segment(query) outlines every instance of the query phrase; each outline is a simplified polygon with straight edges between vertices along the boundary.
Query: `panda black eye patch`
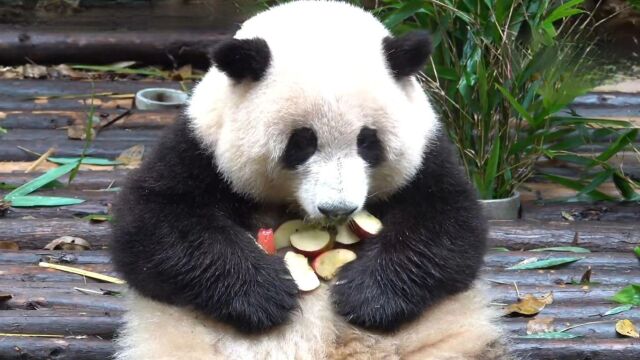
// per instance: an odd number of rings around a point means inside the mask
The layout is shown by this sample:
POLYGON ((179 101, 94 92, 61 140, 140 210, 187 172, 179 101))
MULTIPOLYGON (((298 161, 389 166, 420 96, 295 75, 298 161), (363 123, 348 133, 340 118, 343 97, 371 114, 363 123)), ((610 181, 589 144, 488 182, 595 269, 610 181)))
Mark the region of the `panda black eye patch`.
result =
POLYGON ((288 140, 282 159, 283 163, 286 168, 293 169, 307 161, 317 150, 317 138, 315 132, 310 128, 305 127, 296 129, 292 132, 288 140))
POLYGON ((363 127, 359 133, 357 139, 357 147, 359 156, 371 166, 374 167, 381 163, 383 159, 383 151, 382 144, 377 135, 377 130, 367 127, 363 127))

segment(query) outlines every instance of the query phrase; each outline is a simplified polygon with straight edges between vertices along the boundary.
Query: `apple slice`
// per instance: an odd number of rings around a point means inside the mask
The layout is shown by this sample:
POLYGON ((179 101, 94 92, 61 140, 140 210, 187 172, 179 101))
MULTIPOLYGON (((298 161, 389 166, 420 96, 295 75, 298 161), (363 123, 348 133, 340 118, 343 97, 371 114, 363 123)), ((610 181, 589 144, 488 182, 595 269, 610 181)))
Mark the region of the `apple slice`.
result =
POLYGON ((282 248, 291 246, 290 237, 293 234, 297 232, 311 229, 311 225, 305 223, 301 220, 297 219, 295 220, 290 220, 285 222, 278 227, 275 232, 275 241, 276 249, 280 249, 282 248))
POLYGON ((272 255, 276 254, 276 246, 274 238, 274 233, 272 229, 261 228, 259 229, 256 241, 262 248, 266 253, 272 255))
POLYGON ((291 234, 290 238, 291 242, 291 246, 304 255, 312 258, 329 249, 330 249, 332 244, 329 232, 325 230, 304 230, 291 234))
POLYGON ((356 236, 357 236, 361 239, 364 239, 372 237, 379 233, 382 228, 382 224, 380 220, 368 212, 363 210, 355 214, 349 222, 349 226, 356 236))
POLYGON ((320 281, 316 274, 309 264, 307 258, 303 255, 290 251, 285 254, 284 260, 289 271, 300 291, 312 291, 320 286, 320 281))
POLYGON ((354 233, 346 224, 338 225, 336 231, 337 231, 335 239, 336 242, 345 245, 351 245, 356 243, 362 240, 357 236, 354 233))
POLYGON ((312 266, 318 276, 325 280, 330 280, 336 275, 338 271, 343 265, 356 259, 356 253, 347 249, 334 249, 323 253, 313 260, 312 266))

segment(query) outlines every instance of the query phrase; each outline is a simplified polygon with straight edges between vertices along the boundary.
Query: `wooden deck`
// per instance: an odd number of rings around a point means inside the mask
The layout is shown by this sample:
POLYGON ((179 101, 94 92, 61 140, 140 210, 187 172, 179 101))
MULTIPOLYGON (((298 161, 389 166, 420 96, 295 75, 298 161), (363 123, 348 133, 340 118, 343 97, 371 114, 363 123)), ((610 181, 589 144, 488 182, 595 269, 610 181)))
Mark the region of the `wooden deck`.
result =
MULTIPOLYGON (((495 222, 491 224, 490 236, 492 247, 508 247, 509 252, 489 251, 482 275, 484 281, 491 286, 494 305, 515 303, 518 293, 540 295, 553 290, 554 301, 537 316, 554 317, 556 329, 588 323, 568 331, 582 337, 565 340, 519 339, 517 335, 525 335, 529 317, 504 317, 502 321, 509 334, 516 353, 530 359, 640 359, 640 339, 618 337, 614 329, 615 320, 627 318, 640 325, 640 307, 617 315, 604 317, 599 315, 616 306, 609 298, 627 284, 640 282, 640 263, 631 250, 640 244, 640 206, 636 204, 557 204, 541 206, 528 201, 524 206, 524 219, 513 222, 495 222), (536 257, 540 259, 577 255, 585 259, 553 270, 509 270, 505 269, 527 258, 536 257), (590 249, 592 253, 578 254, 525 251, 533 248, 575 245, 590 249), (578 281, 588 268, 592 268, 591 285, 571 285, 571 281, 578 281), (573 213, 574 221, 565 220, 561 212, 573 213)), ((24 334, 33 336, 0 336, 0 359, 104 359, 113 353, 112 339, 125 309, 121 296, 88 294, 75 289, 125 291, 124 286, 98 282, 76 275, 37 266, 39 261, 59 258, 64 252, 40 250, 58 236, 72 235, 86 239, 92 244, 92 250, 72 253, 69 265, 114 276, 107 250, 110 230, 108 223, 91 223, 80 218, 89 214, 105 214, 116 193, 99 190, 120 185, 128 170, 92 167, 83 169, 71 185, 61 189, 40 191, 42 195, 68 196, 86 199, 84 204, 57 208, 11 209, 0 221, 0 241, 11 241, 21 246, 19 251, 0 250, 0 334, 24 334)), ((68 139, 66 127, 84 123, 89 108, 83 99, 75 98, 32 99, 37 96, 91 94, 91 84, 86 82, 34 81, 0 81, 0 125, 9 131, 0 137, 0 183, 19 185, 41 173, 47 165, 33 173, 23 173, 35 156, 17 148, 21 146, 41 154, 54 145, 57 149, 56 156, 78 156, 84 142, 68 139)), ((139 144, 151 147, 164 126, 172 121, 174 112, 135 112, 100 132, 90 155, 113 158, 128 147, 139 144)), ((99 114, 105 122, 130 108, 131 100, 98 96, 99 114)), ((158 85, 152 82, 96 82, 93 93, 132 93, 140 88, 158 85)), ((525 194, 525 198, 561 193, 566 190, 544 184, 530 184, 539 194, 525 194)), ((626 111, 640 116, 639 103, 627 105, 626 111)), ((598 112, 607 106, 597 103, 583 106, 598 112)), ((174 82, 162 86, 179 87, 174 82)))

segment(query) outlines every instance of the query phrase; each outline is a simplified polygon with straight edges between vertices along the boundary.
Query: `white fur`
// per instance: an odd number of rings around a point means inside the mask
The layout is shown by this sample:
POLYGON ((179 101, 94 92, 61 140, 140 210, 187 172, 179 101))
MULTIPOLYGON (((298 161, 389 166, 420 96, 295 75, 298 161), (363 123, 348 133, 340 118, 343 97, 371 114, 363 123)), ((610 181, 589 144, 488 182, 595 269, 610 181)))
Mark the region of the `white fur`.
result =
POLYGON ((289 324, 258 336, 248 336, 237 333, 230 328, 189 310, 165 305, 130 293, 130 310, 125 317, 126 324, 118 341, 117 360, 171 360, 175 359, 194 360, 230 359, 237 360, 294 360, 383 359, 447 360, 484 359, 490 346, 502 336, 500 330, 493 322, 497 316, 496 312, 486 306, 485 290, 478 287, 453 297, 429 309, 417 320, 405 326, 394 334, 382 335, 364 332, 349 325, 334 314, 330 301, 328 287, 324 285, 319 289, 300 297, 301 309, 289 324))
POLYGON ((256 83, 249 81, 237 85, 213 66, 195 89, 188 110, 194 132, 204 145, 214 153, 221 173, 229 180, 235 190, 261 200, 288 200, 302 206, 311 217, 317 216, 317 207, 322 201, 362 204, 367 196, 386 197, 408 182, 420 167, 424 149, 438 125, 436 117, 424 92, 414 78, 397 81, 390 75, 382 47, 383 38, 390 34, 372 15, 356 7, 341 2, 301 1, 278 6, 249 19, 236 34, 236 38, 263 37, 271 50, 272 60, 264 79, 256 83), (304 126, 312 127, 318 136, 319 150, 302 169, 295 171, 284 170, 279 162, 291 130, 304 126), (357 160, 356 138, 363 125, 377 129, 385 151, 385 161, 378 167, 369 172, 357 160), (350 174, 330 181, 318 180, 337 175, 322 171, 320 167, 338 169, 337 161, 354 165, 341 168, 350 174), (344 187, 345 191, 338 193, 332 189, 344 187))

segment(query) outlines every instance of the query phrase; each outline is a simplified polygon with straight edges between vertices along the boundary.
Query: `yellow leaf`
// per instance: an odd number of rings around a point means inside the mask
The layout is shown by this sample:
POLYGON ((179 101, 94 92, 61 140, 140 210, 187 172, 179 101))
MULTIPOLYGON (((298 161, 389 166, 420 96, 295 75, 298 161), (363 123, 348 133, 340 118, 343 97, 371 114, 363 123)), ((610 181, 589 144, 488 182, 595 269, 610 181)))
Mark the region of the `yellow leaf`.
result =
POLYGON ((623 319, 625 320, 620 320, 616 323, 615 328, 617 332, 618 333, 624 336, 632 337, 635 338, 639 338, 640 336, 636 328, 633 323, 629 320, 627 319, 623 319))
POLYGON ((550 292, 540 297, 537 297, 531 294, 527 294, 520 298, 518 302, 510 305, 505 308, 505 313, 506 315, 515 313, 523 315, 534 315, 538 313, 547 305, 551 304, 553 301, 553 294, 550 292))

